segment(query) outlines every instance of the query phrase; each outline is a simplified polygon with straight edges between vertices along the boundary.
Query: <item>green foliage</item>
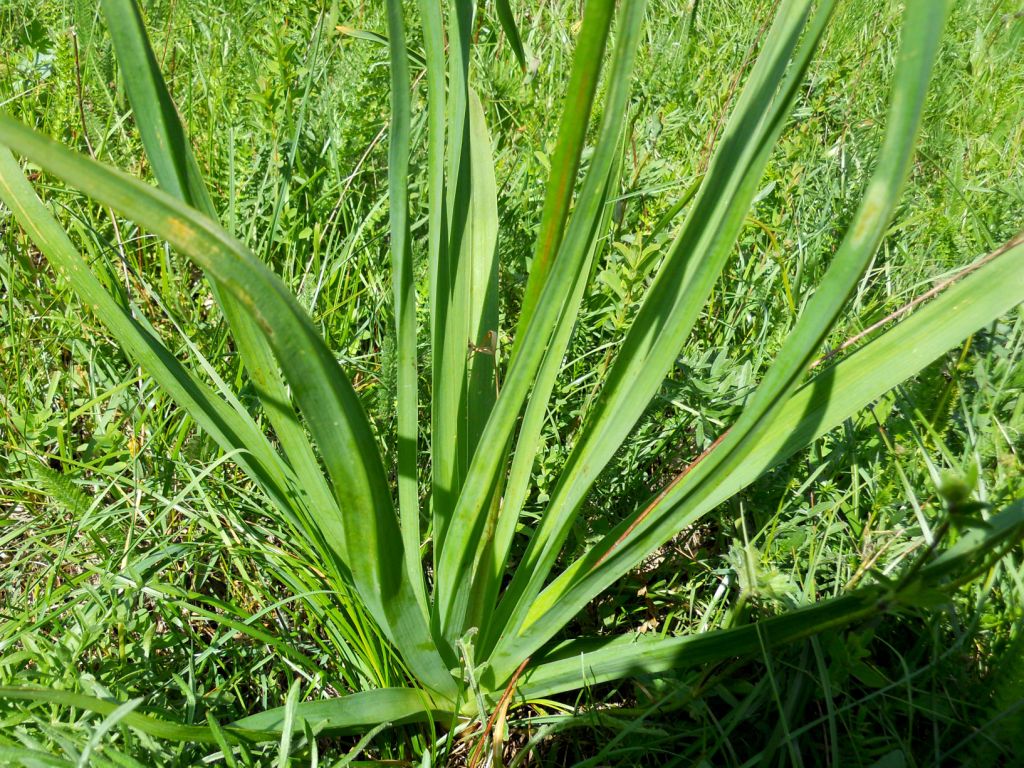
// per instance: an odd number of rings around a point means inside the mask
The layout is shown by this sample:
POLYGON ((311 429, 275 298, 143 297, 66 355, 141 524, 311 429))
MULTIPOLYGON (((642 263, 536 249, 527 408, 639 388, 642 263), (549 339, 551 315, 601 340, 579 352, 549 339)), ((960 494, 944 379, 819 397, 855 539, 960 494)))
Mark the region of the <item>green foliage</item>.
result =
MULTIPOLYGON (((419 3, 423 55, 397 1, 386 6, 391 105, 387 136, 388 194, 372 173, 352 199, 325 208, 317 151, 331 169, 358 129, 318 151, 310 145, 324 73, 320 49, 339 44, 331 17, 299 18, 307 46, 269 17, 268 63, 248 93, 253 123, 274 140, 264 148, 231 139, 227 166, 193 152, 185 127, 214 125, 213 91, 200 117, 180 113, 134 2, 103 2, 121 79, 157 189, 50 140, 11 117, 0 116, 0 143, 121 217, 102 221, 103 232, 54 218, 5 149, 0 157, 0 197, 56 273, 55 291, 71 290, 144 374, 127 385, 151 388, 151 450, 189 478, 187 488, 156 492, 136 475, 137 497, 92 505, 77 485, 114 483, 138 454, 135 426, 127 442, 109 428, 69 440, 52 413, 76 407, 60 400, 9 421, 40 450, 60 458, 35 472, 32 491, 62 503, 71 520, 98 524, 127 509, 146 533, 63 590, 46 584, 47 600, 116 575, 96 610, 117 594, 154 596, 224 629, 199 655, 210 666, 234 632, 290 663, 295 680, 265 680, 262 691, 289 691, 285 705, 227 723, 197 718, 193 684, 176 680, 188 703, 186 718, 142 714, 136 700, 120 706, 100 684, 4 689, 4 697, 102 714, 78 762, 109 732, 217 745, 226 760, 250 765, 276 743, 279 759, 316 757, 317 735, 376 731, 380 723, 438 722, 499 750, 508 708, 627 677, 658 683, 691 667, 736 657, 766 659, 789 643, 825 632, 829 663, 815 639, 815 660, 835 685, 892 686, 855 642, 836 641, 835 629, 890 610, 931 609, 998 561, 1021 534, 1018 489, 972 502, 973 482, 939 488, 959 538, 946 547, 952 524, 914 494, 925 482, 904 466, 885 432, 864 436, 859 411, 923 370, 923 389, 900 389, 885 405, 903 411, 906 442, 922 453, 932 479, 978 461, 958 459, 942 435, 986 418, 1019 423, 1013 349, 975 377, 997 377, 999 385, 977 384, 993 402, 972 414, 962 393, 972 385, 960 359, 949 382, 930 363, 1021 303, 1024 244, 977 219, 991 255, 928 303, 857 350, 806 375, 825 346, 892 307, 874 278, 889 271, 890 233, 922 219, 900 209, 919 125, 931 126, 924 98, 944 27, 930 2, 908 2, 896 59, 880 147, 850 188, 829 197, 831 225, 788 263, 802 228, 788 218, 788 203, 816 189, 801 167, 777 172, 772 157, 800 157, 787 121, 814 115, 845 151, 843 64, 821 80, 811 64, 820 49, 841 48, 842 31, 829 38, 834 3, 784 2, 722 103, 697 111, 721 116, 688 164, 688 178, 657 156, 662 134, 683 125, 678 102, 641 119, 631 99, 634 67, 646 35, 643 2, 586 4, 559 124, 555 145, 533 144, 530 172, 511 165, 502 76, 488 77, 496 33, 479 35, 472 7, 419 3), (706 586, 699 623, 676 620, 673 634, 586 636, 580 614, 724 505, 740 513, 742 543, 711 556, 739 596, 726 611, 713 581, 690 573, 691 594, 706 586), (187 591, 154 579, 173 555, 159 546, 148 562, 141 542, 176 531, 183 499, 201 494, 189 524, 210 526, 236 554, 203 565, 187 591), (816 547, 816 535, 835 538, 840 510, 852 494, 855 516, 848 522, 864 564, 816 547), (139 226, 169 244, 157 269, 143 269, 129 245, 139 226), (884 570, 873 571, 876 531, 917 527, 884 570), (363 254, 387 210, 391 300, 379 288, 383 264, 363 254), (239 203, 233 166, 239 150, 263 171, 257 194, 239 203), (810 503, 783 521, 756 494, 789 495, 813 486, 810 503), (275 605, 254 613, 216 594, 236 579, 275 605), (190 419, 220 448, 223 467, 200 468, 190 419), (814 480, 846 456, 854 460, 851 489, 814 480), (307 621, 317 628, 313 648, 296 649, 278 631, 307 621), (860 468, 890 450, 901 484, 880 482, 881 467, 860 468), (670 453, 682 433, 697 455, 696 462, 670 453), (211 288, 198 290, 180 256, 201 269, 211 288), (423 74, 427 107, 422 113, 412 88, 423 74), (153 495, 159 514, 142 514, 142 494, 153 495), (968 505, 986 523, 960 526, 968 505), (309 690, 350 694, 303 702, 309 690), (238 494, 261 522, 239 517, 238 494), (353 265, 326 259, 339 246, 353 265), (216 362, 235 350, 241 367, 216 362), (809 459, 798 452, 826 434, 809 459), (113 261, 95 242, 117 244, 113 261), (745 508, 762 517, 747 531, 745 508)), ((784 700, 773 676, 766 685, 727 695, 778 706, 784 730, 767 735, 765 753, 796 749, 785 724, 802 694, 798 681, 784 700)), ((520 66, 538 66, 507 3, 494 10, 520 66)), ((972 439, 963 449, 997 465, 1016 462, 1018 445, 972 439)), ((619 602, 598 629, 658 626, 619 602)), ((699 15, 694 4, 672 65, 684 69, 699 15)), ((118 651, 123 664, 150 655, 156 635, 140 626, 144 642, 118 651)), ((95 410, 129 388, 115 383, 83 400, 79 411, 95 410)), ((35 257, 19 238, 7 283, 35 257)), ((95 125, 84 119, 80 139, 55 133, 92 154, 95 125)), ((644 593, 671 603, 678 585, 654 583, 644 593)), ((218 21, 209 10, 193 21, 201 39, 218 21)), ((60 550, 41 533, 25 539, 27 549, 60 550)), ((25 742, 10 759, 46 760, 25 742)), ((197 567, 205 555, 183 547, 183 566, 197 567)), ((211 695, 241 683, 228 674, 211 695)), ((421 732, 413 751, 433 754, 421 732)), ((19 285, 7 302, 30 302, 19 285)))

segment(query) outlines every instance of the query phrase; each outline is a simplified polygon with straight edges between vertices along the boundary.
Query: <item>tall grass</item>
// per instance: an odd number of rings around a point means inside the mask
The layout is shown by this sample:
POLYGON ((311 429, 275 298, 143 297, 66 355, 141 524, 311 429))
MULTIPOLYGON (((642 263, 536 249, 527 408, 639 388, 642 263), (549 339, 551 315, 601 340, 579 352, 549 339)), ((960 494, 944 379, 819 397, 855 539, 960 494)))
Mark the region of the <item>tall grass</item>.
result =
MULTIPOLYGON (((565 637, 575 615, 644 559, 787 458, 1024 300, 1024 239, 1008 241, 927 303, 845 355, 814 364, 890 226, 909 170, 948 3, 907 1, 883 137, 868 186, 827 269, 799 311, 783 345, 726 433, 673 480, 578 554, 566 543, 601 473, 624 445, 687 344, 727 265, 834 9, 834 1, 784 0, 776 12, 698 185, 678 202, 685 215, 673 239, 654 255, 653 277, 585 414, 537 522, 525 516, 546 414, 593 275, 599 245, 613 223, 635 60, 648 21, 644 1, 591 0, 585 5, 524 293, 509 350, 500 344, 498 266, 499 205, 488 113, 474 85, 474 6, 418 2, 426 91, 428 364, 421 360, 410 204, 413 101, 405 10, 398 0, 387 2, 391 103, 388 143, 390 242, 396 361, 396 446, 381 446, 350 379, 304 308, 265 263, 223 229, 144 29, 133 0, 104 0, 103 8, 156 188, 62 146, 0 114, 0 195, 28 236, 132 358, 245 472, 320 568, 323 591, 353 596, 408 670, 409 686, 371 688, 326 701, 289 703, 224 726, 177 725, 101 699, 59 691, 5 688, 0 696, 94 710, 153 736, 221 744, 277 739, 293 731, 366 732, 384 722, 478 720, 496 735, 508 706, 610 680, 747 655, 885 612, 938 601, 996 560, 1024 533, 1024 506, 1018 500, 997 513, 951 497, 942 532, 961 531, 953 544, 940 537, 905 569, 833 598, 744 626, 683 637, 565 637), (159 237, 203 270, 228 325, 263 415, 255 418, 228 384, 176 359, 142 315, 111 293, 35 193, 14 156, 20 156, 159 237), (430 482, 420 482, 420 445, 429 445, 430 482)), ((497 3, 500 22, 521 65, 529 63, 509 5, 497 3)), ((323 614, 342 627, 350 619, 327 604, 323 614)))

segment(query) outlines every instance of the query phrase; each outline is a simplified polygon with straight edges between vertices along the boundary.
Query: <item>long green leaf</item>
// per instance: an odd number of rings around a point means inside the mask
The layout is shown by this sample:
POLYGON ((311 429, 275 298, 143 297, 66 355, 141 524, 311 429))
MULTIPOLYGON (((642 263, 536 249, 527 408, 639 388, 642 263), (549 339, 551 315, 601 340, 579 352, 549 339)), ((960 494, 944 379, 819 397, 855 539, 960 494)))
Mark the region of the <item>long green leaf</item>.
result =
MULTIPOLYGON (((475 452, 467 479, 453 515, 453 526, 438 564, 437 606, 447 637, 455 637, 465 630, 464 621, 469 611, 468 598, 473 584, 469 572, 490 543, 483 534, 488 522, 487 504, 502 480, 503 463, 518 417, 548 351, 559 320, 571 326, 575 318, 574 307, 566 307, 578 278, 584 270, 595 223, 600 217, 604 192, 610 168, 614 160, 630 83, 633 58, 639 42, 645 2, 630 2, 626 8, 609 85, 609 98, 601 128, 599 146, 578 200, 565 241, 559 251, 551 277, 542 288, 542 300, 526 331, 526 339, 532 339, 512 361, 508 375, 480 442, 486 449, 475 452)), ((546 400, 549 393, 540 391, 539 398, 546 400)), ((552 355, 561 358, 561 352, 552 349, 552 355)), ((530 444, 525 449, 535 452, 535 445, 530 444)), ((567 342, 568 330, 561 341, 567 342)))
POLYGON ((149 42, 144 23, 136 0, 101 0, 101 6, 108 25, 117 58, 122 69, 124 84, 147 155, 158 183, 163 190, 214 219, 218 214, 204 182, 183 125, 159 69, 156 57, 149 42))
POLYGON ((523 679, 519 694, 527 700, 639 674, 651 674, 716 662, 733 657, 756 656, 766 650, 900 608, 913 607, 918 591, 942 589, 946 578, 959 572, 986 563, 986 557, 1024 536, 1024 502, 1018 501, 987 522, 985 528, 973 530, 919 572, 912 582, 895 591, 883 586, 864 587, 842 596, 830 599, 746 626, 675 638, 663 638, 634 635, 600 639, 569 641, 539 661, 523 679))
POLYGON ((18 222, 60 275, 65 277, 83 304, 101 318, 122 347, 226 452, 242 451, 235 460, 285 512, 296 513, 295 479, 250 416, 240 408, 232 408, 182 365, 143 324, 140 314, 124 307, 108 293, 47 208, 38 198, 7 147, 0 147, 0 198, 10 208, 18 222))
POLYGON ((394 314, 397 343, 397 445, 399 507, 407 578, 413 586, 425 620, 427 615, 426 589, 419 555, 420 539, 419 495, 417 478, 418 392, 416 293, 413 271, 408 197, 411 107, 410 102, 410 77, 405 52, 405 33, 400 0, 387 0, 387 11, 390 47, 391 109, 389 157, 390 247, 391 252, 394 314))
POLYGON ((478 548, 478 562, 474 569, 474 589, 479 593, 473 600, 476 613, 468 618, 471 626, 479 626, 485 639, 484 648, 490 639, 489 630, 500 585, 504 577, 514 536, 533 478, 532 474, 537 454, 541 447, 541 433, 548 410, 548 401, 562 367, 566 349, 576 324, 580 303, 594 271, 594 265, 611 222, 614 206, 610 201, 618 188, 624 151, 620 145, 615 154, 616 160, 607 180, 602 199, 603 214, 596 219, 589 237, 586 261, 573 287, 537 376, 533 390, 525 408, 505 489, 493 520, 489 520, 478 548))
MULTIPOLYGON (((124 73, 125 88, 134 113, 146 153, 160 188, 217 221, 217 213, 201 174, 185 130, 163 78, 148 38, 136 0, 103 0, 102 5, 119 63, 124 73)), ((289 462, 299 477, 301 490, 310 496, 310 506, 326 516, 335 503, 305 432, 298 420, 286 387, 268 343, 246 310, 212 280, 211 285, 231 330, 239 352, 289 462)), ((336 545, 344 551, 343 541, 336 545)))
POLYGON ((0 114, 0 140, 76 188, 87 189, 90 195, 155 232, 213 275, 240 302, 249 309, 265 333, 317 443, 335 489, 347 541, 359 543, 347 562, 360 596, 421 681, 445 693, 455 692, 454 682, 448 671, 455 659, 441 660, 403 566, 402 539, 376 442, 366 415, 350 383, 306 314, 276 276, 241 244, 210 220, 162 192, 110 168, 68 150, 6 116, 0 114))
MULTIPOLYGON (((443 361, 439 354, 443 347, 444 307, 447 300, 442 282, 447 258, 444 167, 445 149, 446 84, 444 52, 445 44, 440 5, 436 0, 418 0, 425 51, 428 112, 427 169, 428 245, 428 258, 430 333, 432 355, 431 376, 431 430, 437 426, 433 404, 437 396, 437 382, 443 374, 443 361)), ((437 491, 440 485, 440 477, 434 474, 432 469, 431 491, 435 532, 439 522, 446 519, 447 510, 438 509, 437 491)), ((432 438, 431 443, 432 461, 436 461, 440 448, 432 438)), ((436 569, 436 547, 433 553, 436 569)))
MULTIPOLYGON (((337 25, 336 30, 341 34, 350 37, 370 42, 387 47, 391 46, 389 38, 370 30, 366 30, 343 25, 337 25)), ((421 67, 425 66, 425 59, 421 53, 411 48, 405 48, 405 55, 408 64, 411 64, 417 67, 421 67)))
POLYGON ((482 103, 475 91, 471 89, 469 95, 470 157, 472 183, 464 258, 459 259, 466 285, 467 355, 468 359, 467 388, 463 417, 464 427, 459 436, 466 454, 464 462, 468 466, 469 458, 476 449, 482 432, 496 399, 496 359, 498 352, 498 215, 497 192, 492 148, 482 103))
POLYGON ((663 264, 630 329, 565 466, 548 505, 498 611, 498 620, 505 623, 504 642, 510 644, 529 612, 552 567, 587 491, 660 387, 726 263, 757 188, 762 173, 832 9, 832 2, 821 4, 801 46, 797 48, 810 12, 810 0, 793 0, 780 5, 774 23, 765 40, 763 50, 738 101, 687 220, 663 264))
POLYGON ((684 503, 685 494, 698 488, 703 479, 726 476, 743 462, 759 436, 772 426, 772 420, 808 368, 846 304, 849 296, 880 243, 898 202, 912 160, 914 142, 945 19, 944 6, 920 1, 907 3, 902 38, 884 141, 871 181, 846 234, 826 274, 787 338, 778 356, 735 424, 726 436, 679 485, 671 489, 661 503, 667 506, 684 503))
MULTIPOLYGON (((680 504, 686 489, 699 495, 701 483, 725 476, 742 463, 758 436, 771 427, 773 415, 779 410, 817 352, 879 244, 898 201, 910 165, 917 128, 945 17, 933 7, 913 2, 907 5, 900 57, 894 79, 893 98, 882 150, 871 182, 849 230, 819 288, 809 302, 774 363, 729 434, 660 503, 680 504)), ((597 568, 621 575, 624 562, 615 551, 599 550, 597 568)), ((657 519, 657 503, 652 510, 643 510, 630 531, 638 534, 657 519)), ((526 592, 531 616, 539 617, 535 588, 526 592)), ((808 40, 819 38, 825 17, 818 17, 819 26, 808 33, 808 40)), ((644 556, 634 548, 629 548, 630 557, 644 556)), ((614 548, 625 548, 626 542, 615 541, 614 548)))
MULTIPOLYGON (((541 431, 550 398, 576 323, 583 295, 593 272, 597 249, 611 222, 612 208, 608 203, 618 185, 623 153, 621 146, 636 53, 641 39, 646 2, 633 2, 626 9, 617 38, 608 80, 609 84, 593 161, 577 200, 564 241, 556 258, 557 269, 578 270, 574 284, 565 300, 535 379, 523 416, 509 473, 508 487, 502 499, 500 515, 493 537, 486 535, 478 546, 478 552, 494 546, 491 582, 483 585, 481 599, 486 610, 492 613, 495 593, 503 574, 515 529, 523 508, 541 438, 541 431)), ((496 632, 501 623, 488 614, 487 625, 496 632)), ((488 648, 493 641, 493 633, 484 635, 483 647, 488 648)), ((489 576, 484 572, 477 577, 486 580, 489 576)))
POLYGON ((501 25, 521 69, 525 71, 527 67, 526 54, 509 0, 495 0, 495 8, 501 25))
MULTIPOLYGON (((423 692, 404 688, 385 688, 358 692, 342 697, 317 701, 299 703, 295 710, 294 728, 301 729, 306 723, 317 733, 332 734, 361 733, 383 723, 400 724, 414 722, 424 722, 431 718, 443 718, 450 715, 434 704, 423 692)), ((231 727, 264 732, 279 732, 285 723, 285 707, 280 707, 238 720, 231 727)))
POLYGON ((604 52, 612 22, 615 4, 613 0, 588 0, 585 6, 582 25, 578 36, 554 154, 552 158, 541 221, 515 336, 513 356, 518 355, 535 308, 551 269, 551 265, 561 241, 579 168, 590 116, 598 83, 604 52))
POLYGON ((468 467, 496 398, 495 380, 498 327, 497 193, 491 144, 482 105, 474 90, 469 88, 467 98, 466 125, 462 143, 467 156, 458 165, 459 178, 454 180, 455 194, 449 198, 453 213, 449 220, 450 237, 447 248, 446 279, 451 288, 447 298, 440 352, 442 364, 434 380, 435 392, 433 403, 437 410, 432 416, 437 432, 432 434, 433 452, 437 465, 434 469, 435 536, 438 552, 444 548, 452 500, 457 497, 468 467))
MULTIPOLYGON (((454 276, 454 296, 449 305, 444 355, 447 361, 443 373, 451 400, 443 406, 455 415, 453 441, 444 450, 457 452, 454 461, 455 473, 442 498, 434 499, 442 508, 450 506, 453 495, 459 491, 497 397, 496 386, 498 323, 497 193, 490 139, 481 103, 475 92, 470 88, 467 135, 469 156, 467 165, 469 194, 463 227, 464 233, 459 248, 457 272, 454 276)), ((450 537, 446 521, 442 518, 434 554, 438 559, 438 594, 448 589, 447 575, 439 575, 450 543, 454 538, 456 552, 462 540, 462 530, 452 530, 450 537)), ((493 487, 482 503, 479 518, 498 501, 493 487)), ((454 643, 459 633, 447 633, 448 640, 454 643)))
POLYGON ((470 234, 472 186, 472 134, 469 128, 469 84, 475 4, 454 2, 449 13, 448 92, 446 103, 447 152, 444 175, 444 215, 441 222, 445 229, 434 277, 432 316, 432 350, 431 453, 433 533, 435 562, 444 544, 452 508, 466 472, 467 454, 460 439, 465 422, 467 344, 476 341, 468 337, 469 277, 471 255, 465 242, 470 234))
MULTIPOLYGON (((122 702, 110 701, 72 692, 28 687, 0 687, 0 700, 51 703, 66 707, 79 709, 103 715, 110 715, 122 707, 122 702)), ((175 741, 217 744, 218 740, 209 727, 180 724, 140 712, 130 712, 121 717, 121 722, 138 731, 156 737, 175 741)), ((281 733, 243 726, 229 726, 221 730, 232 743, 247 742, 276 741, 281 733)))
POLYGON ((620 558, 613 568, 596 568, 606 560, 602 557, 631 530, 635 515, 620 523, 584 557, 574 563, 545 589, 536 602, 538 609, 530 628, 491 657, 497 673, 496 680, 511 673, 522 658, 536 649, 597 593, 615 579, 614 573, 629 569, 624 562, 652 550, 674 533, 691 524, 818 437, 842 423, 879 396, 915 374, 953 346, 1024 301, 1024 235, 1019 236, 1002 248, 1000 255, 955 284, 930 303, 841 362, 819 373, 788 400, 767 432, 760 436, 744 462, 732 473, 720 479, 698 502, 688 497, 684 505, 665 505, 656 520, 606 559, 620 558))
MULTIPOLYGON (((911 2, 907 7, 903 37, 884 143, 872 180, 848 231, 827 273, 790 334, 777 358, 736 423, 722 442, 687 475, 682 485, 673 489, 663 503, 676 503, 687 488, 697 490, 705 479, 727 474, 742 462, 759 435, 772 426, 772 415, 781 407, 817 352, 879 244, 897 203, 910 165, 917 128, 945 17, 934 5, 911 2)), ((614 568, 615 558, 605 552, 601 568, 614 568)), ((655 507, 633 530, 640 531, 644 522, 657 512, 655 507)))

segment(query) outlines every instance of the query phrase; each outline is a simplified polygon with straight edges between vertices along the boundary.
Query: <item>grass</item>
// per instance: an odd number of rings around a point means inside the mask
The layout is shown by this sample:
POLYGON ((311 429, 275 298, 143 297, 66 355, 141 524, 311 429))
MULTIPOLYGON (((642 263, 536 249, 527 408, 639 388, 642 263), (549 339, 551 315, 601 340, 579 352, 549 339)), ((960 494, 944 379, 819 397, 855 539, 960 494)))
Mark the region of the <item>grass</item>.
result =
MULTIPOLYGON (((300 699, 405 684, 408 672, 355 598, 323 591, 322 566, 267 509, 261 493, 120 350, 7 218, 1 221, 4 314, 3 591, 0 680, 126 701, 174 720, 207 727, 300 699)), ((342 361, 378 435, 394 435, 398 359, 387 254, 386 49, 331 31, 335 22, 384 31, 378 11, 353 4, 317 26, 316 10, 295 6, 283 19, 246 8, 235 14, 201 4, 148 8, 148 28, 224 223, 294 289, 342 361)), ((589 688, 509 712, 510 746, 552 764, 751 763, 935 764, 1007 757, 1014 750, 1020 573, 1013 553, 941 609, 867 622, 743 660, 589 688)), ((743 491, 699 525, 685 529, 572 620, 569 636, 635 631, 683 636, 774 614, 901 570, 924 548, 944 506, 936 487, 943 470, 979 466, 978 497, 998 508, 1020 496, 1021 348, 1024 325, 1018 308, 743 491)), ((687 345, 627 441, 596 479, 597 491, 569 532, 568 558, 609 534, 610 524, 662 487, 731 424, 793 328, 799 305, 822 276, 862 193, 880 142, 898 30, 897 10, 841 2, 725 270, 687 345)), ((646 249, 671 237, 666 212, 703 171, 769 12, 768 4, 677 7, 668 2, 647 12, 692 20, 681 26, 651 24, 641 51, 612 226, 545 418, 524 521, 540 514, 556 487, 574 435, 637 311, 659 260, 646 249)), ((958 2, 946 30, 910 183, 883 243, 827 344, 834 346, 919 295, 963 264, 1016 235, 1021 222, 1019 90, 1024 73, 1012 53, 1024 27, 1011 11, 958 2)), ((495 25, 481 28, 478 83, 496 148, 503 348, 520 313, 564 80, 579 15, 570 5, 548 4, 521 26, 536 65, 527 88, 495 25)), ((0 65, 0 103, 19 120, 140 176, 150 177, 104 34, 91 2, 70 7, 42 4, 32 15, 1 7, 11 51, 0 65), (72 39, 61 33, 73 21, 78 33, 78 69, 72 39)), ((248 407, 257 404, 206 286, 179 254, 44 175, 45 195, 115 298, 141 306, 181 359, 207 360, 248 407)), ((5 712, 5 759, 51 764, 192 764, 222 748, 157 740, 128 727, 130 712, 106 715, 13 702, 5 712)), ((357 743, 298 734, 217 759, 272 764, 338 761, 357 743)), ((374 735, 369 755, 400 760, 455 760, 474 746, 423 728, 374 735)), ((409 188, 418 276, 425 287, 427 191, 420 175, 409 188)), ((413 168, 424 168, 424 124, 413 121, 413 168)), ((427 456, 418 457, 421 484, 427 482, 427 456)))

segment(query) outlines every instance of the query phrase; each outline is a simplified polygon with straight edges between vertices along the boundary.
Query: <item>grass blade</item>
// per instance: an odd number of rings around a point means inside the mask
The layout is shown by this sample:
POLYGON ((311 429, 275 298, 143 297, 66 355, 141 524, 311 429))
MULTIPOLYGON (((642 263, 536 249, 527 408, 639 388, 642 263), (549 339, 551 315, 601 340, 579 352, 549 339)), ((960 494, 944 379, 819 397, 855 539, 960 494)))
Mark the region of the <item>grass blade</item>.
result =
POLYGON ((526 72, 527 67, 526 54, 509 0, 495 0, 495 9, 500 23, 521 69, 526 72))
POLYGON ((36 750, 25 748, 0 745, 0 759, 12 766, 23 766, 27 768, 74 768, 75 764, 67 760, 36 750))
POLYGON ((235 461, 278 505, 283 512, 298 513, 294 491, 294 477, 248 414, 240 408, 233 409, 183 366, 137 318, 110 295, 91 271, 66 234, 37 196, 8 149, 0 146, 0 197, 11 210, 22 227, 58 273, 65 276, 82 302, 99 316, 123 348, 227 453, 242 450, 235 461))
MULTIPOLYGON (((443 715, 422 692, 405 688, 386 688, 364 691, 333 699, 298 703, 295 708, 293 727, 297 729, 308 723, 318 733, 333 734, 360 733, 386 722, 397 724, 426 721, 430 717, 438 717, 443 715)), ((238 720, 231 727, 268 733, 279 733, 285 724, 286 708, 280 707, 238 720)))
POLYGON ((416 291, 413 273, 408 197, 411 107, 410 102, 410 76, 405 50, 405 33, 400 0, 387 0, 391 82, 391 111, 388 174, 389 181, 390 243, 392 267, 393 307, 397 344, 397 432, 398 494, 403 547, 407 578, 412 585, 425 620, 427 615, 426 591, 419 554, 421 542, 417 470, 418 394, 416 291))
POLYGON ((301 730, 303 726, 296 724, 296 711, 299 699, 300 681, 296 678, 289 688, 283 708, 283 719, 278 750, 278 763, 276 768, 287 768, 291 749, 291 738, 294 731, 301 730))
MULTIPOLYGON (((319 447, 340 507, 346 540, 360 543, 347 562, 361 598, 421 681, 442 691, 454 692, 454 682, 448 670, 451 666, 439 657, 404 569, 401 552, 402 540, 375 437, 352 386, 302 308, 272 272, 216 224, 175 199, 117 171, 68 150, 4 115, 0 115, 0 140, 76 188, 88 189, 91 196, 154 231, 217 278, 240 302, 247 306, 265 333, 319 447)), ((314 515, 324 515, 324 510, 313 510, 314 515)))
POLYGON ((879 396, 915 374, 958 343, 1024 301, 1024 234, 1000 249, 1000 255, 955 284, 930 303, 841 362, 818 374, 789 399, 774 420, 771 430, 759 437, 743 464, 698 498, 688 497, 684 505, 670 504, 656 498, 651 503, 663 505, 659 517, 631 539, 627 548, 617 549, 609 560, 625 557, 614 566, 594 570, 606 552, 630 531, 636 515, 620 523, 586 555, 553 580, 536 601, 537 611, 531 628, 506 646, 507 657, 491 656, 500 675, 543 643, 542 637, 550 637, 554 627, 563 625, 598 591, 616 578, 613 573, 629 569, 624 560, 643 556, 679 530, 687 526, 824 433, 842 423, 879 396))
MULTIPOLYGON (((373 31, 355 28, 345 25, 338 25, 334 28, 341 34, 350 37, 370 42, 387 47, 391 45, 389 38, 373 31)), ((408 48, 404 50, 407 63, 419 67, 425 66, 425 61, 423 56, 418 51, 408 48)))
POLYGON ((756 656, 764 650, 796 641, 832 628, 845 626, 895 608, 914 606, 914 596, 921 588, 942 589, 945 581, 960 571, 975 569, 991 553, 1024 537, 1024 501, 1018 501, 987 521, 987 528, 971 530, 953 546, 921 569, 912 582, 896 593, 882 586, 863 587, 848 594, 741 627, 676 638, 659 638, 631 635, 608 639, 570 641, 552 652, 524 679, 520 692, 525 698, 540 697, 638 674, 650 674, 715 662, 738 656, 756 656))
MULTIPOLYGON (((146 153, 160 188, 217 221, 217 212, 202 177, 185 130, 166 85, 149 41, 138 5, 135 0, 103 0, 102 5, 119 63, 125 75, 124 82, 146 153)), ((299 478, 301 489, 310 496, 310 506, 327 511, 336 506, 306 434, 298 420, 285 384, 269 345, 245 309, 211 278, 213 292, 223 311, 242 361, 251 378, 284 452, 299 478)))
POLYGON ((799 50, 798 46, 808 18, 810 2, 795 0, 780 5, 762 52, 743 91, 689 215, 645 299, 610 370, 602 390, 586 420, 550 500, 500 608, 499 619, 508 623, 504 641, 510 643, 529 612, 535 616, 534 601, 546 580, 587 491, 601 469, 614 454, 661 385, 723 269, 755 193, 761 175, 831 11, 831 3, 822 4, 799 50))
POLYGON ((562 108, 557 142, 551 165, 539 231, 518 321, 512 358, 519 354, 519 349, 561 241, 580 164, 583 147, 595 96, 605 48, 612 23, 615 3, 611 0, 589 0, 585 6, 583 20, 577 40, 566 98, 562 108))
POLYGON ((344 768, 349 765, 361 754, 377 735, 393 725, 391 722, 382 722, 365 732, 356 743, 341 760, 334 763, 330 768, 344 768))
POLYGON ((93 750, 97 748, 105 735, 113 728, 123 721, 127 715, 134 711, 142 702, 142 698, 136 698, 119 705, 103 719, 100 725, 96 727, 82 751, 78 763, 78 768, 88 768, 93 750))

